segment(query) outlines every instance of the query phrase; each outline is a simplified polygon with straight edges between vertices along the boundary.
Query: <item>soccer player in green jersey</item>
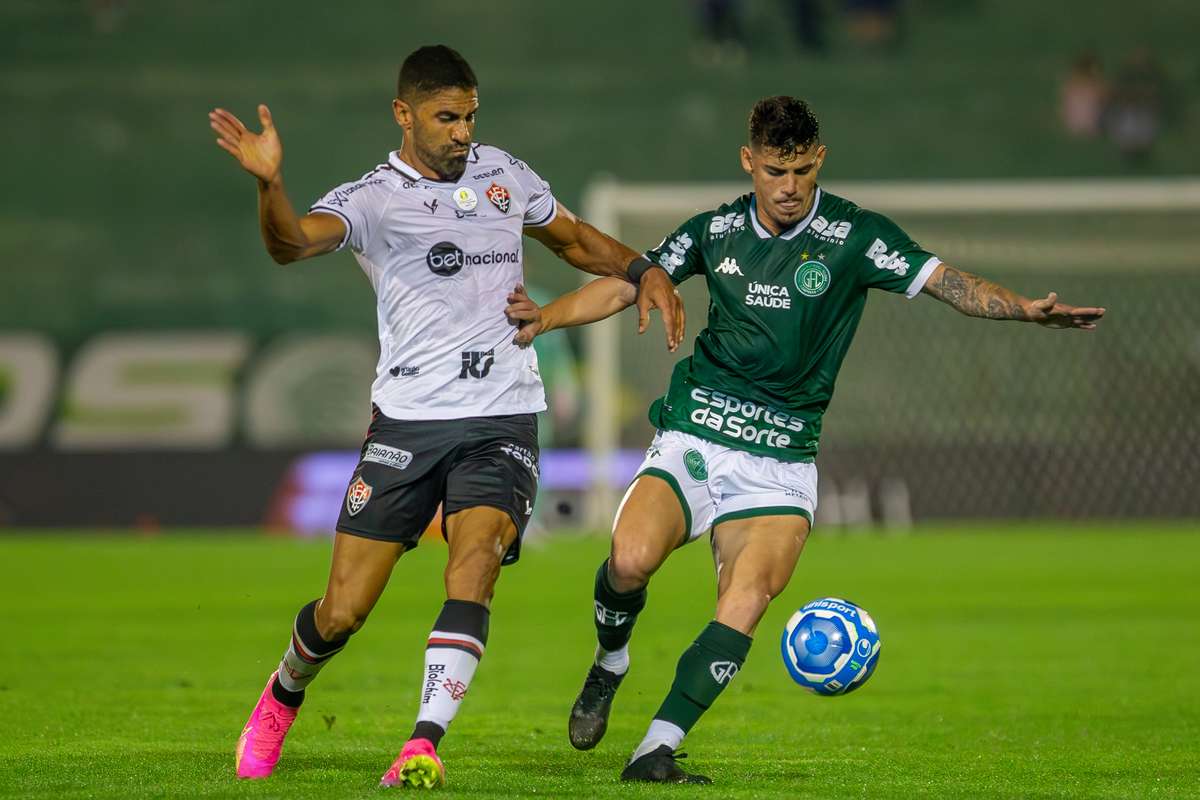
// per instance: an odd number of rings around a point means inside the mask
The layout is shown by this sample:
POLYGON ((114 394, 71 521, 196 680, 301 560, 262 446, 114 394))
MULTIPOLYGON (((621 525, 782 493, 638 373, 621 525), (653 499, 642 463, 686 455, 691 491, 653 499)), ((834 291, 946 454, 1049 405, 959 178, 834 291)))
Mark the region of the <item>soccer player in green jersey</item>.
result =
MULTIPOLYGON (((709 779, 680 769, 677 750, 683 738, 736 675, 749 652, 755 628, 769 604, 787 585, 812 524, 817 498, 816 456, 823 415, 872 287, 914 297, 923 291, 971 317, 1032 322, 1051 328, 1094 329, 1105 309, 1075 307, 1058 302, 1055 293, 1035 301, 945 263, 918 245, 889 219, 821 189, 817 180, 827 152, 819 138, 817 121, 804 101, 775 96, 756 103, 749 120, 749 143, 740 149, 741 164, 752 179, 754 192, 687 220, 628 272, 661 265, 676 283, 703 274, 710 296, 707 324, 697 337, 693 355, 677 363, 665 394, 650 407, 650 418, 659 430, 616 514, 611 554, 598 569, 595 582, 596 656, 569 719, 570 742, 578 749, 594 748, 605 732, 612 699, 629 666, 628 644, 651 577, 674 549, 710 530, 717 577, 716 614, 678 661, 673 685, 620 777, 625 780, 706 783, 709 779)), ((520 293, 510 296, 509 317, 526 321, 517 338, 524 343, 546 330, 604 319, 635 301, 635 286, 619 278, 602 278, 540 309, 520 293)))

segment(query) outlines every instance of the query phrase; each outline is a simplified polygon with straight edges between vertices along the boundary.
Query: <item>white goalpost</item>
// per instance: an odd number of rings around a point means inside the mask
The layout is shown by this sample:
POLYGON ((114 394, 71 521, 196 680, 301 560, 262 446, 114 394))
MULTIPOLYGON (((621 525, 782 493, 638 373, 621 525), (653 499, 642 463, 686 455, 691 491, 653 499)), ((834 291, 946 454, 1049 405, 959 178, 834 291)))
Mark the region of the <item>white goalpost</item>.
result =
MULTIPOLYGON (((825 188, 866 208, 906 219, 954 220, 971 216, 1040 215, 1045 216, 1161 212, 1185 213, 1200 210, 1200 177, 1115 179, 1085 178, 1038 180, 904 182, 871 181, 822 183, 825 188)), ((585 329, 586 386, 591 412, 584 430, 584 443, 592 463, 592 476, 583 517, 591 527, 608 526, 623 488, 613 474, 619 443, 620 334, 617 320, 610 319, 585 329)), ((584 217, 594 226, 620 239, 630 232, 630 221, 645 218, 654 220, 659 238, 694 213, 713 208, 751 190, 748 182, 636 184, 604 177, 593 180, 585 190, 582 208, 584 217)), ((1189 267, 1195 263, 1183 256, 1191 252, 1192 242, 1176 243, 1175 252, 1189 267)), ((702 310, 691 309, 690 337, 702 322, 702 310)), ((1106 242, 1082 238, 1081 242, 1102 253, 1106 242)), ((648 243, 630 238, 629 244, 637 249, 648 243)), ((1157 240, 1146 237, 1148 248, 1157 240)), ((938 242, 927 243, 936 250, 938 242)))

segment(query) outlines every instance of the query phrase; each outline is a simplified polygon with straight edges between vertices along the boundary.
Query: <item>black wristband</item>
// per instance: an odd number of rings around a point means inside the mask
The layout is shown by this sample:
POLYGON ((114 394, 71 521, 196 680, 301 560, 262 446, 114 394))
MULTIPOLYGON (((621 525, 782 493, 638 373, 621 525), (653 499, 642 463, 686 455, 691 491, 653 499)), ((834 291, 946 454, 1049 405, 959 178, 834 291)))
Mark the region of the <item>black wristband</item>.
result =
POLYGON ((627 272, 629 280, 635 284, 639 284, 641 279, 646 271, 657 266, 642 256, 638 256, 628 264, 627 272))

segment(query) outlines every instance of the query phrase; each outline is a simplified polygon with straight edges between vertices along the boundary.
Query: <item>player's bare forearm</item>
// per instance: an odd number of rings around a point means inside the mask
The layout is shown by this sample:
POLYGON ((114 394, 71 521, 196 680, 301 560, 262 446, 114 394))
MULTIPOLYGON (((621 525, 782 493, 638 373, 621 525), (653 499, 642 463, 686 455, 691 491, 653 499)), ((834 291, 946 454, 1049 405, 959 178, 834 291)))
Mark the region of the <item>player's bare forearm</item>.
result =
POLYGON ((556 329, 589 324, 609 317, 635 304, 637 296, 636 286, 621 278, 610 276, 591 281, 582 287, 556 299, 541 309, 541 333, 556 329))
POLYGON ((1029 320, 1027 308, 1030 301, 1006 288, 976 275, 958 270, 941 263, 926 283, 922 290, 969 316, 1000 320, 1029 320))
POLYGON ((276 176, 272 181, 258 180, 258 204, 260 229, 267 251, 278 264, 285 264, 335 250, 345 234, 345 224, 336 216, 322 213, 308 214, 302 217, 297 215, 284 188, 281 176, 276 176))
POLYGON ((527 234, 541 243, 573 267, 597 276, 627 277, 629 264, 638 256, 636 252, 577 217, 561 204, 555 219, 546 226, 525 229, 527 234))
POLYGON ((1044 298, 1032 300, 976 275, 958 270, 945 264, 940 264, 921 290, 970 316, 988 319, 1034 322, 1047 328, 1093 330, 1107 311, 1102 307, 1077 307, 1059 302, 1056 293, 1051 292, 1044 298))

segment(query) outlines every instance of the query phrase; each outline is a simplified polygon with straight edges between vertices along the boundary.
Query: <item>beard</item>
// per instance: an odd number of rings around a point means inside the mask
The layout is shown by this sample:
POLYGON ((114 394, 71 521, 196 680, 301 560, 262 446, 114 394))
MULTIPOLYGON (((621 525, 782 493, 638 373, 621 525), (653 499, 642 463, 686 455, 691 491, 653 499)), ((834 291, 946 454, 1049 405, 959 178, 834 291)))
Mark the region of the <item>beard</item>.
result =
POLYGON ((457 180, 464 172, 470 150, 462 154, 455 154, 453 151, 457 146, 448 146, 436 149, 429 149, 416 142, 416 148, 418 155, 425 164, 438 173, 440 179, 447 181, 457 180))

